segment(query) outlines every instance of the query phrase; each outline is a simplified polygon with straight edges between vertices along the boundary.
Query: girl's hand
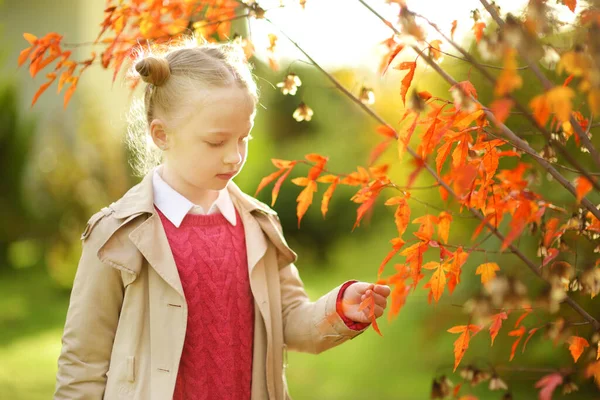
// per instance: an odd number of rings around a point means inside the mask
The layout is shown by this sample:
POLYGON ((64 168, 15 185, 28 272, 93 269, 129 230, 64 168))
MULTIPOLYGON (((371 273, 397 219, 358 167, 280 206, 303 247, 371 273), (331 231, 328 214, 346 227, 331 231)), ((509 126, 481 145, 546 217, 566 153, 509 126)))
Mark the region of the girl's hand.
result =
POLYGON ((386 285, 379 285, 363 282, 355 282, 346 288, 343 295, 342 302, 342 309, 346 317, 356 322, 366 323, 370 322, 369 315, 371 311, 369 307, 359 311, 360 303, 373 292, 375 303, 375 315, 377 319, 382 315, 387 303, 387 297, 391 294, 391 289, 386 285))

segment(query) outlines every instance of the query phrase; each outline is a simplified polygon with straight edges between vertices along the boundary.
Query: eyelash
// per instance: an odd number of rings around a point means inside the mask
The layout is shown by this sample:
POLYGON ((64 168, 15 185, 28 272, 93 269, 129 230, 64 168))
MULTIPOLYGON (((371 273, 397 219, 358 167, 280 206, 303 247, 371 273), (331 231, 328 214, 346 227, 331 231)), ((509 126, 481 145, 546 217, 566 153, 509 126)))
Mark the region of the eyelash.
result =
MULTIPOLYGON (((217 143, 205 142, 211 147, 220 147, 227 141, 223 141, 221 142, 217 143)), ((248 141, 253 139, 252 135, 249 135, 241 139, 244 140, 248 141)))

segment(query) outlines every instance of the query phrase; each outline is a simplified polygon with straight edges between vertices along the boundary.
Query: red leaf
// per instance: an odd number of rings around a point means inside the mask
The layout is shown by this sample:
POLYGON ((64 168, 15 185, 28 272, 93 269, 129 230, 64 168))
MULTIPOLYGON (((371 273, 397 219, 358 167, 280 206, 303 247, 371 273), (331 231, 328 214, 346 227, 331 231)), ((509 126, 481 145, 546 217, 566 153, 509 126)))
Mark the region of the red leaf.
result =
POLYGON ((560 373, 552 373, 541 378, 535 385, 536 388, 541 388, 539 395, 539 400, 552 400, 552 396, 554 391, 557 387, 563 383, 563 377, 560 373))
POLYGON ((502 326, 502 321, 507 319, 508 317, 507 313, 505 312, 500 312, 491 317, 493 321, 489 329, 491 337, 491 346, 493 346, 495 338, 497 335, 502 326))
POLYGON ((588 342, 585 338, 577 336, 571 336, 568 340, 569 345, 570 343, 569 349, 573 358, 575 363, 576 363, 583 352, 585 348, 590 346, 588 342))
POLYGON ((272 192, 272 199, 271 206, 273 206, 274 205, 276 201, 282 184, 292 171, 292 168, 289 168, 277 181, 274 186, 272 192))
POLYGON ((513 344, 511 350, 511 352, 509 360, 511 362, 514 357, 515 353, 519 343, 525 333, 526 329, 523 325, 520 328, 513 330, 508 333, 509 336, 516 336, 517 338, 513 344))

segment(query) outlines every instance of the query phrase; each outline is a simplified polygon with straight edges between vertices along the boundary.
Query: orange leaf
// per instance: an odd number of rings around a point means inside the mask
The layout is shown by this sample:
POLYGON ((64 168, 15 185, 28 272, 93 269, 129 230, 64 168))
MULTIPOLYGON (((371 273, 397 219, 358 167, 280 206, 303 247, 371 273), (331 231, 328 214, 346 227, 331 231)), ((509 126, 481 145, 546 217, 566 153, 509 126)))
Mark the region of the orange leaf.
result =
POLYGON ((454 36, 457 26, 457 20, 453 20, 451 27, 451 39, 454 40, 454 36))
POLYGON ((408 69, 408 72, 402 80, 401 85, 401 93, 402 98, 404 106, 406 102, 406 95, 413 79, 416 68, 416 61, 406 61, 408 62, 403 62, 396 66, 395 69, 402 70, 408 69))
POLYGON ((490 109, 494 115, 494 116, 499 123, 503 123, 507 119, 510 114, 510 112, 514 103, 511 99, 507 98, 501 98, 503 99, 498 99, 494 101, 490 104, 490 109))
POLYGON ((375 314, 375 306, 374 293, 371 291, 370 295, 366 295, 364 300, 360 303, 359 308, 359 312, 369 307, 369 317, 374 330, 381 336, 383 336, 378 327, 375 314))
POLYGON ((577 201, 579 202, 590 192, 592 188, 592 184, 586 177, 580 176, 575 179, 575 185, 577 197, 577 201))
POLYGON ((270 183, 273 181, 282 174, 285 170, 286 169, 282 169, 280 170, 272 173, 266 177, 262 178, 261 182, 260 182, 254 195, 255 196, 265 187, 270 183))
POLYGON ((460 284, 460 278, 462 265, 465 263, 468 257, 468 253, 463 251, 462 247, 459 247, 454 253, 452 263, 450 269, 450 274, 448 282, 448 288, 451 295, 454 289, 459 282, 460 284))
POLYGON ((390 65, 398 54, 402 51, 405 46, 404 44, 400 44, 395 47, 385 56, 383 61, 379 68, 380 72, 380 75, 383 77, 387 71, 390 65))
POLYGON ((24 63, 31 51, 32 51, 33 47, 29 47, 27 48, 22 50, 18 58, 18 66, 20 66, 24 63))
POLYGON ((497 263, 491 262, 482 264, 477 268, 476 273, 477 275, 481 275, 481 282, 485 285, 496 277, 496 271, 499 271, 500 269, 497 263))
POLYGON ((401 161, 406 148, 411 140, 411 137, 414 132, 419 118, 419 114, 415 114, 415 119, 409 128, 399 133, 397 141, 398 145, 398 160, 401 161))
POLYGON ((390 309, 388 313, 388 321, 391 321, 399 312, 406 302, 407 297, 410 292, 410 286, 406 284, 406 280, 409 276, 410 268, 404 265, 396 264, 395 267, 398 272, 389 278, 388 282, 393 285, 393 289, 391 293, 391 302, 390 309))
POLYGON ((296 163, 296 161, 292 161, 277 159, 271 159, 272 162, 276 168, 282 169, 289 168, 293 167, 296 163))
POLYGON ((514 327, 517 328, 522 321, 532 312, 532 308, 530 307, 526 307, 523 309, 525 309, 524 313, 519 317, 515 323, 514 327))
POLYGON ((483 30, 485 29, 486 25, 484 22, 477 22, 473 25, 472 29, 475 35, 477 43, 478 42, 479 42, 483 35, 483 30))
POLYGON ((396 133, 394 129, 386 125, 381 125, 376 128, 376 132, 388 138, 392 138, 393 140, 396 136, 396 133))
POLYGON ((339 181, 338 177, 335 178, 337 179, 333 182, 331 184, 323 195, 321 207, 322 214, 324 218, 328 210, 328 205, 332 196, 333 193, 339 181))
POLYGON ((271 206, 273 206, 278 198, 278 194, 282 185, 282 184, 292 171, 292 168, 290 168, 278 179, 274 186, 272 190, 272 199, 271 206))
POLYGON ((56 78, 56 74, 54 73, 50 73, 46 75, 48 76, 46 77, 50 80, 49 81, 41 85, 37 92, 35 94, 32 101, 31 106, 32 107, 36 102, 40 95, 53 83, 56 78))
POLYGON ((501 251, 504 251, 512 242, 516 238, 521 234, 528 222, 533 212, 531 207, 531 203, 527 200, 524 200, 519 202, 517 207, 514 213, 511 221, 509 225, 511 229, 505 237, 504 241, 501 247, 501 251))
POLYGON ((519 343, 525 333, 526 329, 523 325, 520 328, 513 330, 508 333, 509 336, 517 337, 517 338, 513 344, 511 350, 510 358, 509 361, 512 361, 519 343))
POLYGON ((430 295, 433 295, 433 298, 438 302, 444 290, 446 283, 446 275, 444 271, 449 269, 448 264, 442 264, 438 262, 427 263, 422 267, 426 269, 431 269, 432 267, 436 269, 432 275, 430 279, 424 286, 425 289, 430 288, 430 295))
POLYGON ((395 223, 398 229, 399 237, 403 235, 410 221, 410 214, 411 210, 405 198, 399 196, 388 199, 385 203, 385 205, 397 205, 397 207, 394 215, 395 219, 395 223))
POLYGON ((438 217, 434 215, 427 214, 413 220, 412 223, 419 223, 421 224, 418 229, 417 233, 421 233, 421 237, 426 238, 429 240, 433 237, 434 229, 435 226, 438 222, 438 217))
POLYGON ((402 247, 405 243, 401 238, 396 238, 391 240, 392 246, 393 244, 393 249, 388 253, 382 262, 378 270, 377 278, 379 279, 384 270, 385 266, 389 261, 402 247))
MULTIPOLYGON (((311 180, 307 182, 306 186, 298 196, 297 199, 298 204, 297 206, 298 228, 300 227, 301 220, 308 208, 312 203, 313 195, 317 190, 317 185, 316 181, 311 180)), ((297 184, 296 180, 303 179, 301 178, 296 178, 292 181, 297 184)))
POLYGON ((452 215, 444 211, 439 214, 438 221, 438 225, 437 227, 438 231, 438 235, 440 239, 443 243, 447 243, 449 235, 450 225, 452 221, 452 215))
POLYGON ((576 363, 586 347, 589 347, 589 343, 585 338, 577 336, 571 336, 567 342, 570 343, 569 349, 573 358, 575 363, 576 363))
POLYGON ((575 9, 577 5, 577 0, 562 0, 562 3, 567 6, 570 10, 571 12, 575 13, 575 9))
POLYGON ((526 348, 526 346, 528 342, 536 331, 537 332, 540 328, 539 326, 538 328, 534 328, 529 331, 529 334, 523 345, 522 353, 524 353, 526 348))
POLYGON ((32 45, 34 45, 38 38, 34 35, 29 33, 23 33, 23 37, 32 45))
POLYGON ((64 108, 66 109, 71 97, 73 94, 77 86, 78 78, 79 77, 75 77, 69 88, 69 89, 66 90, 64 97, 64 108))
POLYGON ((491 346, 493 346, 495 338, 497 335, 502 326, 502 321, 507 319, 508 317, 507 313, 505 312, 501 312, 492 316, 493 321, 489 329, 491 337, 491 346))
POLYGON ((470 324, 466 326, 455 326, 447 330, 448 332, 453 333, 462 333, 459 337, 454 343, 454 349, 455 359, 454 368, 453 372, 455 372, 457 367, 462 359, 469 345, 470 339, 470 332, 477 333, 481 328, 477 326, 470 324))

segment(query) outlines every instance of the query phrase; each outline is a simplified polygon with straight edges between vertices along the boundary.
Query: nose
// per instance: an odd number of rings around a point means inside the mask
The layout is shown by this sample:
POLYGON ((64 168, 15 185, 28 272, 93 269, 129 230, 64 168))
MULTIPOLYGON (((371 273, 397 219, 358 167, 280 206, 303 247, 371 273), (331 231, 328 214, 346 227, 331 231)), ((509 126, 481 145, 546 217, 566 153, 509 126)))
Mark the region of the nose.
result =
POLYGON ((229 149, 225 155, 224 160, 224 164, 236 165, 241 163, 243 158, 241 150, 239 147, 240 146, 236 146, 231 149, 229 149))

